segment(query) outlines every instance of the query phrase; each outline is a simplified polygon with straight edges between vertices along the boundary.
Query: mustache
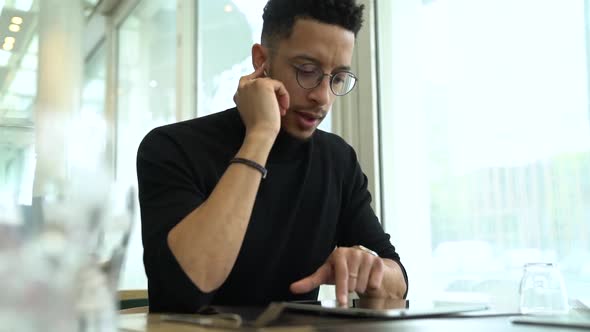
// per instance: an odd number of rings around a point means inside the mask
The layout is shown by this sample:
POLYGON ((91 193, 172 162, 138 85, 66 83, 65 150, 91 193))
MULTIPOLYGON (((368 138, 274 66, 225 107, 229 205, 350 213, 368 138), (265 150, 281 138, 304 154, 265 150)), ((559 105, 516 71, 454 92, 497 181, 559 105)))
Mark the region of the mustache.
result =
POLYGON ((314 109, 294 108, 289 108, 289 111, 294 112, 295 112, 309 116, 323 120, 326 117, 329 110, 319 109, 314 109))

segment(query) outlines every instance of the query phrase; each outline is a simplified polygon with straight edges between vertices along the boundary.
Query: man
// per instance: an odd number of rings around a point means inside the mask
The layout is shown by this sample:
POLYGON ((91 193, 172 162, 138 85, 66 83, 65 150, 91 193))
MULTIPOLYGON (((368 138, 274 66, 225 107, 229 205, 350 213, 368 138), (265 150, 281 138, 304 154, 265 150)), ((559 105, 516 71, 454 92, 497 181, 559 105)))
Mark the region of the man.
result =
POLYGON ((407 294, 407 277, 399 258, 371 208, 366 178, 360 168, 354 150, 339 137, 316 129, 329 111, 337 96, 347 94, 354 86, 357 78, 349 71, 356 35, 361 26, 363 6, 358 6, 354 0, 270 0, 265 7, 262 43, 252 46, 253 73, 241 78, 235 98, 237 108, 208 116, 158 128, 147 135, 139 148, 137 164, 141 208, 145 266, 149 284, 150 311, 193 312, 202 305, 213 304, 238 305, 262 305, 274 301, 316 299, 320 284, 335 284, 338 302, 346 303, 349 292, 357 292, 361 297, 402 298, 407 294))

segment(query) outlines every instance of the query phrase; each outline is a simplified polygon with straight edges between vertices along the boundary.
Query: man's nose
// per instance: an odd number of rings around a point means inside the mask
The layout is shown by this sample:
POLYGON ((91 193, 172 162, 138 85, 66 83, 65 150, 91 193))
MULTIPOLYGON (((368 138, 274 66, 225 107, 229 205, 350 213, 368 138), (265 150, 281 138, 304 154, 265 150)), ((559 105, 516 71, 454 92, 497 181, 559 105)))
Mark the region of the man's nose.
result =
POLYGON ((328 75, 324 75, 321 80, 318 86, 310 90, 309 97, 315 101, 319 105, 327 105, 332 97, 332 92, 330 87, 331 77, 328 75))

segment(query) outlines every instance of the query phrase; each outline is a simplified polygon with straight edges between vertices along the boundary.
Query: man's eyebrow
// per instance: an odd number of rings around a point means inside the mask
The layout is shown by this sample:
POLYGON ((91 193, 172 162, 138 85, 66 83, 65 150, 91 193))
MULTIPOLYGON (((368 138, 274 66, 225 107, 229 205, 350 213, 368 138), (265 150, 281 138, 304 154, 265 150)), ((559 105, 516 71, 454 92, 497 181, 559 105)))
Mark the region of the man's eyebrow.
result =
MULTIPOLYGON (((321 62, 315 58, 305 54, 294 55, 293 59, 307 61, 315 64, 319 66, 321 62)), ((343 65, 337 67, 333 69, 333 72, 340 71, 350 71, 351 67, 349 66, 343 65)))

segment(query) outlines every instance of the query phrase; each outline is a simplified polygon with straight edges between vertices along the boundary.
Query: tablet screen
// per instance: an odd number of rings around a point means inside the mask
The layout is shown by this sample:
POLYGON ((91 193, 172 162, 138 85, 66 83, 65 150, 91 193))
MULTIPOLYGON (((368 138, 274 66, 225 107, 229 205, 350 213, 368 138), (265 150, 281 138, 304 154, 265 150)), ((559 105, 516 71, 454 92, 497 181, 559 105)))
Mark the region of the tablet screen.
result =
POLYGON ((336 300, 329 300, 307 301, 294 301, 289 303, 295 303, 313 305, 321 306, 327 308, 341 308, 345 307, 352 308, 373 309, 377 309, 381 310, 386 309, 405 309, 409 308, 409 300, 402 300, 380 299, 349 299, 348 306, 340 306, 336 300))
POLYGON ((409 301, 405 300, 365 299, 358 299, 356 300, 350 300, 347 306, 340 306, 337 302, 332 300, 297 302, 283 302, 282 304, 286 310, 300 311, 313 313, 351 316, 395 319, 410 318, 419 318, 434 317, 489 309, 486 305, 477 304, 469 305, 411 306, 409 301))

